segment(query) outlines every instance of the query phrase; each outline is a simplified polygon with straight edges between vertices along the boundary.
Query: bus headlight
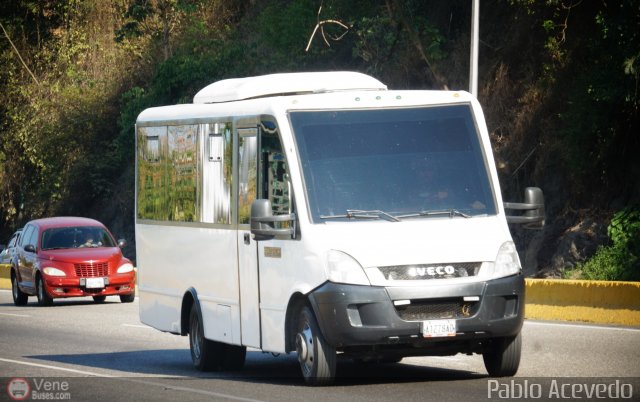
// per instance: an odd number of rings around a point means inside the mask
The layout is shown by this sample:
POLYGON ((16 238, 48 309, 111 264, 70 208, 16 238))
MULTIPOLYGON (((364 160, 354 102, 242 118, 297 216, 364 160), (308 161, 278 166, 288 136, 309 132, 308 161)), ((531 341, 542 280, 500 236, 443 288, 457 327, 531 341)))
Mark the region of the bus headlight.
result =
POLYGON ((494 279, 514 275, 521 272, 521 266, 518 254, 515 245, 511 240, 502 244, 493 263, 484 263, 481 269, 480 277, 481 276, 488 279, 494 279))
POLYGON ((371 285, 361 265, 351 256, 343 252, 335 250, 329 250, 327 257, 327 274, 329 281, 336 283, 340 283, 362 285, 371 285))

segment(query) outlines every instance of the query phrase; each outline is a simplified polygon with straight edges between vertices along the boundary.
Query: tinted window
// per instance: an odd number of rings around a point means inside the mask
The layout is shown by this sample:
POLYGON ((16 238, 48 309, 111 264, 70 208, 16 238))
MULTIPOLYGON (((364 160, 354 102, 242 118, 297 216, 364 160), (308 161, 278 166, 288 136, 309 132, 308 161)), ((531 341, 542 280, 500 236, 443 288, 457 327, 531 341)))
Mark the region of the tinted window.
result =
POLYGON ((74 248, 80 248, 111 247, 115 247, 115 242, 109 234, 104 228, 95 226, 81 226, 77 227, 70 227, 54 228, 45 230, 42 237, 42 250, 74 248))
POLYGON ((408 214, 432 210, 455 209, 471 215, 496 214, 496 209, 484 156, 469 105, 429 107, 430 108, 291 112, 290 117, 301 161, 310 210, 314 221, 321 222, 328 216, 344 214, 348 210, 380 210, 396 215, 408 214))

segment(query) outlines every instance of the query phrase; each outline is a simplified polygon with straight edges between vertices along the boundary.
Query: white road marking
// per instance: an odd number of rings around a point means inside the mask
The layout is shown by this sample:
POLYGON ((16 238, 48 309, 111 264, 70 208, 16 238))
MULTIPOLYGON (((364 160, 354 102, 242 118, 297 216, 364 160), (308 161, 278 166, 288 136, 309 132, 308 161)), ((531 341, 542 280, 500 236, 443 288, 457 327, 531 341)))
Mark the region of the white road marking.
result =
POLYGON ((99 377, 112 378, 113 376, 102 374, 81 370, 72 369, 63 367, 42 364, 23 361, 8 359, 4 358, 0 358, 0 361, 16 364, 43 368, 80 374, 87 376, 94 376, 99 377))
POLYGON ((28 318, 32 316, 30 315, 21 314, 7 313, 0 313, 0 315, 4 316, 8 316, 19 317, 28 318))
POLYGON ((581 329, 588 329, 611 330, 623 331, 636 332, 640 332, 640 328, 618 327, 602 325, 602 326, 597 325, 581 324, 573 324, 565 322, 545 322, 537 321, 525 320, 523 325, 544 326, 548 326, 569 327, 581 329))
POLYGON ((129 324, 123 323, 122 326, 127 327, 137 328, 144 329, 154 329, 152 327, 140 324, 129 324))
POLYGON ((42 364, 4 358, 0 358, 0 361, 10 363, 37 367, 80 374, 87 376, 91 376, 104 378, 108 378, 136 383, 146 385, 161 387, 165 389, 198 394, 218 398, 222 398, 241 401, 252 402, 263 402, 255 399, 241 397, 233 395, 209 391, 186 387, 175 386, 167 384, 150 381, 142 379, 130 378, 132 377, 127 378, 81 370, 72 369, 63 367, 42 364))

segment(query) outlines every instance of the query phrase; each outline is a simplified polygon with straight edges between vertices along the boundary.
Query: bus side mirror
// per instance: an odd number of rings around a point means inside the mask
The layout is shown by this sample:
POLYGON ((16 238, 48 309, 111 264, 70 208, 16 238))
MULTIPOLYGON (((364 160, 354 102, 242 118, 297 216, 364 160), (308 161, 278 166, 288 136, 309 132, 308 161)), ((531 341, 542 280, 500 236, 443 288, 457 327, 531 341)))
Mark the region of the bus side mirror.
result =
POLYGON ((526 187, 524 194, 524 203, 519 203, 505 202, 504 205, 505 209, 525 211, 522 215, 511 215, 507 214, 507 222, 510 223, 523 224, 526 229, 539 229, 543 227, 545 223, 545 217, 544 196, 542 190, 537 187, 526 187))
POLYGON ((250 223, 251 231, 256 241, 271 240, 276 236, 285 235, 292 237, 295 235, 295 214, 279 215, 273 215, 270 201, 265 199, 256 199, 251 206, 251 218, 250 223), (289 223, 284 226, 283 223, 289 223))

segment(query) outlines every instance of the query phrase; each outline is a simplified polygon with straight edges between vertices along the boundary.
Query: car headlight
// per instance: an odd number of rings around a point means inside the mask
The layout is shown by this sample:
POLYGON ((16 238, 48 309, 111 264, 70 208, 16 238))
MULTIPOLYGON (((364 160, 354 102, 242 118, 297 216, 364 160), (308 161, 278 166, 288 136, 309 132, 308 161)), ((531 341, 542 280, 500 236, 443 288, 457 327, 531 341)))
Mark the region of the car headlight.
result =
POLYGON ((327 274, 329 281, 336 283, 354 284, 361 285, 371 285, 362 267, 354 258, 343 252, 334 250, 329 250, 327 257, 327 274))
POLYGON ((45 267, 43 270, 44 274, 51 276, 55 276, 59 277, 66 276, 66 273, 63 271, 57 268, 51 267, 45 267))
POLYGON ((521 272, 521 266, 518 254, 515 245, 511 240, 502 244, 499 250, 495 260, 493 263, 484 263, 481 270, 480 276, 490 279, 499 278, 514 275, 521 272))
POLYGON ((122 265, 117 269, 117 273, 127 273, 133 271, 133 265, 129 263, 126 263, 122 265))

